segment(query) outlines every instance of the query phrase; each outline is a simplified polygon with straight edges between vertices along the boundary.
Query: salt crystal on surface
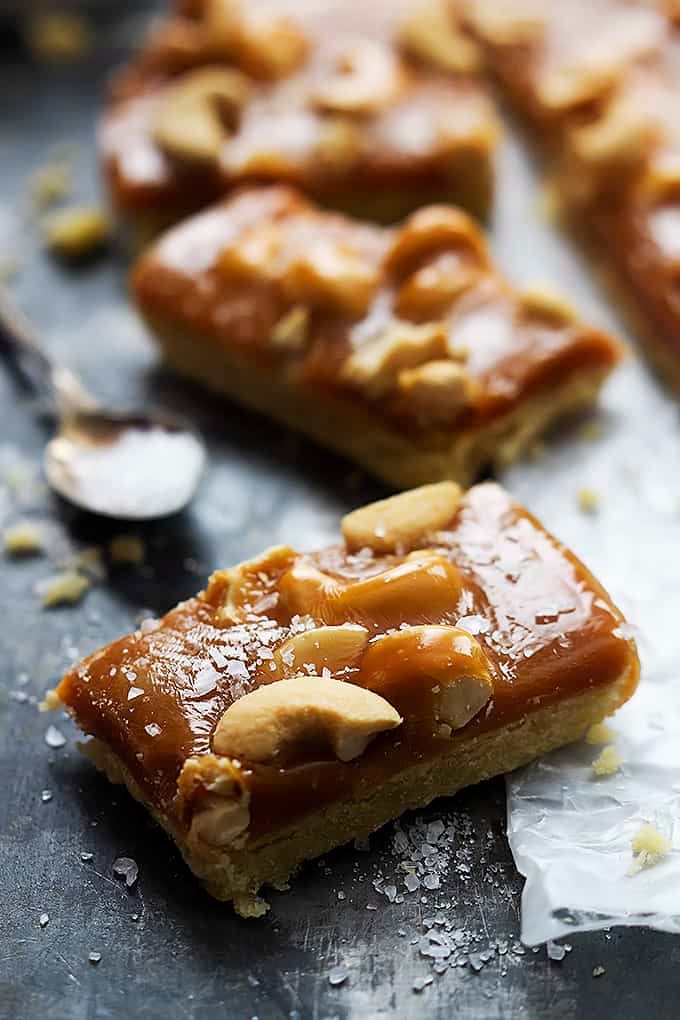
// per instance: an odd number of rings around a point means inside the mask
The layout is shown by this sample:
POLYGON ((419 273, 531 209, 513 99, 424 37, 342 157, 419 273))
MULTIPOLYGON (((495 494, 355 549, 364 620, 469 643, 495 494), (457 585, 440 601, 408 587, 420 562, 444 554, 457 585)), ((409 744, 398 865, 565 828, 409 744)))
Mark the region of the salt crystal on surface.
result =
POLYGON ((414 980, 412 985, 414 992, 418 993, 423 991, 423 989, 433 983, 433 979, 430 975, 425 977, 419 977, 414 980))
POLYGON ((45 928, 48 924, 50 919, 48 913, 42 913, 39 918, 39 924, 41 928, 45 928))
POLYGON ((457 623, 457 627, 466 631, 472 635, 483 634, 489 630, 490 626, 490 621, 484 617, 480 615, 473 614, 459 619, 457 623))
POLYGON ((88 960, 91 964, 96 965, 101 961, 101 953, 96 951, 91 951, 88 956, 88 960))
POLYGON ((140 622, 140 630, 142 635, 146 635, 157 631, 161 625, 159 620, 154 618, 146 618, 140 622))
POLYGON ((93 860, 94 855, 90 852, 82 852, 80 855, 80 860, 83 862, 89 862, 93 860))
POLYGON ((546 945, 547 956, 551 960, 558 962, 562 961, 566 955, 566 947, 551 940, 549 940, 546 945))
POLYGON ((162 732, 162 728, 158 724, 154 723, 151 723, 144 726, 144 728, 148 735, 153 737, 158 736, 162 732))
POLYGON ((138 687, 133 686, 128 689, 127 700, 130 701, 136 699, 144 694, 144 690, 138 687))
POLYGON ((328 972, 328 981, 333 986, 338 986, 344 983, 347 979, 349 975, 349 971, 347 967, 341 964, 334 967, 328 972))
POLYGON ((41 792, 41 800, 43 803, 47 803, 51 801, 53 797, 52 791, 46 789, 41 792))
POLYGON ((137 880, 139 871, 137 863, 133 859, 126 857, 119 857, 114 862, 112 868, 114 875, 118 877, 124 878, 127 888, 131 888, 137 880))
POLYGON ((50 725, 45 734, 45 741, 48 746, 54 749, 61 748, 66 744, 66 739, 62 733, 54 725, 50 725))

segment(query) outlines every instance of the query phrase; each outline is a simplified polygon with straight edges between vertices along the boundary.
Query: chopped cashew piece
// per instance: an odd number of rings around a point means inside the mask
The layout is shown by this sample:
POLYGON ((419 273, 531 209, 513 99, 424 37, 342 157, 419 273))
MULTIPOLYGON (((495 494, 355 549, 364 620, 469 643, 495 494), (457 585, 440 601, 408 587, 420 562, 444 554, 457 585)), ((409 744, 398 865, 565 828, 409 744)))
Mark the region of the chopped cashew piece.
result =
POLYGON ((608 188, 612 185, 612 172, 632 172, 642 165, 656 134, 657 128, 644 106, 620 100, 609 104, 605 113, 594 122, 574 132, 572 136, 572 148, 577 160, 586 165, 591 173, 595 172, 595 185, 591 184, 591 188, 596 186, 598 172, 606 176, 608 188))
POLYGON ((607 744, 612 742, 616 737, 616 732, 603 722, 592 725, 585 734, 585 742, 591 745, 607 744))
POLYGON ((194 793, 200 790, 200 796, 196 799, 189 834, 189 841, 198 840, 215 848, 233 844, 247 829, 250 821, 249 803, 250 795, 243 782, 239 764, 225 757, 219 758, 211 754, 187 759, 178 782, 179 798, 192 801, 194 793))
POLYGON ((480 63, 480 56, 478 48, 470 39, 466 38, 456 24, 456 19, 444 0, 428 0, 418 5, 406 15, 399 28, 399 42, 406 53, 440 70, 447 72, 471 72, 477 69, 480 63))
POLYGON ((268 548, 261 554, 232 568, 214 573, 210 579, 209 590, 219 587, 224 589, 223 606, 218 615, 223 619, 236 620, 243 614, 254 609, 253 598, 256 606, 260 590, 259 575, 270 573, 275 574, 290 567, 295 558, 295 552, 289 545, 279 545, 268 548))
POLYGON ((405 492, 360 508, 346 515, 342 521, 342 532, 350 552, 367 547, 379 554, 411 549, 422 543, 429 533, 444 529, 452 520, 458 508, 461 496, 461 488, 454 482, 440 482, 405 492))
POLYGON ((634 857, 632 862, 627 872, 627 876, 633 876, 643 869, 653 866, 669 854, 672 849, 672 842, 660 832, 652 824, 643 824, 630 841, 634 857))
POLYGON ((308 39, 293 19, 270 10, 258 10, 258 5, 245 0, 205 0, 204 23, 217 51, 222 50, 225 56, 232 59, 256 78, 278 79, 292 72, 304 61, 309 49, 308 39))
POLYGON ((599 777, 604 777, 614 775, 620 769, 623 764, 623 760, 619 751, 612 744, 605 747, 597 758, 592 762, 592 770, 595 775, 599 777))
POLYGON ((217 159, 224 140, 237 121, 241 110, 249 95, 250 85, 248 78, 240 72, 220 67, 205 67, 186 74, 164 90, 154 118, 153 128, 155 140, 169 155, 182 160, 200 163, 211 163, 217 159))
POLYGON ((139 565, 145 560, 145 546, 143 541, 138 535, 127 535, 121 534, 113 538, 109 545, 109 553, 111 560, 115 563, 139 565))
POLYGON ((544 319, 556 325, 561 325, 573 322, 575 318, 574 311, 561 295, 549 287, 541 285, 534 285, 524 289, 519 295, 522 308, 524 312, 544 319))
POLYGON ((451 424, 460 417, 465 408, 469 405, 473 390, 472 381, 465 367, 458 362, 451 360, 435 360, 413 369, 402 370, 398 378, 398 387, 408 409, 424 424, 451 424))
POLYGON ((296 351, 302 350, 307 344, 309 337, 309 309, 303 305, 295 305, 275 325, 270 336, 270 342, 272 346, 283 350, 296 351))
POLYGON ((368 642, 368 631, 364 627, 354 624, 326 626, 304 631, 286 640, 274 653, 274 659, 279 673, 296 674, 305 667, 310 667, 315 674, 320 675, 325 668, 334 674, 351 665, 360 657, 368 642))
POLYGON ((402 720, 394 708, 380 696, 355 685, 341 681, 312 676, 296 676, 259 687, 232 704, 221 717, 213 737, 214 753, 236 757, 241 761, 253 763, 282 763, 304 757, 305 751, 329 748, 342 761, 349 761, 361 755, 373 737, 379 733, 399 726, 402 720))
POLYGON ((335 69, 314 86, 311 98, 314 106, 325 112, 363 115, 375 113, 390 103, 399 91, 402 83, 402 73, 398 59, 387 47, 374 41, 364 40, 355 44, 338 55, 335 69))
POLYGON ((432 722, 444 723, 450 733, 463 727, 488 703, 494 690, 489 662, 481 646, 472 635, 453 626, 425 625, 404 628, 373 641, 363 658, 361 666, 362 683, 368 688, 387 696, 404 717, 418 716, 429 709, 432 713, 432 722))
POLYGON ((348 382, 359 388, 370 398, 378 398, 395 387, 400 370, 414 367, 432 359, 446 357, 448 334, 444 323, 428 323, 416 325, 404 320, 394 320, 379 336, 367 341, 351 353, 342 368, 342 377, 348 382))
POLYGON ((45 228, 45 236, 46 242, 51 251, 65 258, 77 259, 86 257, 104 245, 109 239, 111 232, 111 223, 109 218, 102 210, 95 207, 72 207, 61 210, 50 217, 45 228))
POLYGON ((3 534, 4 551, 11 556, 21 556, 34 554, 41 551, 43 547, 43 535, 41 529, 29 521, 22 521, 6 529, 3 534))
POLYGON ((500 46, 530 44, 542 36, 546 23, 545 0, 474 0, 466 6, 466 16, 474 28, 485 41, 500 46))

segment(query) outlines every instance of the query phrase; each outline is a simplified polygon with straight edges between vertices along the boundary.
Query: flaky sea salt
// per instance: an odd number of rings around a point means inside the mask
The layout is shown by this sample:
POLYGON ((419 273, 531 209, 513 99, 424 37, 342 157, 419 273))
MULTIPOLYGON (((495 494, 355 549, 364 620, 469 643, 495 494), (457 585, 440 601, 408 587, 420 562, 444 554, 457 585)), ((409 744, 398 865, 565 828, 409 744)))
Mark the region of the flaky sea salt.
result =
POLYGON ((63 747, 66 743, 66 738, 54 725, 50 725, 47 729, 44 738, 46 743, 50 748, 57 749, 63 747))

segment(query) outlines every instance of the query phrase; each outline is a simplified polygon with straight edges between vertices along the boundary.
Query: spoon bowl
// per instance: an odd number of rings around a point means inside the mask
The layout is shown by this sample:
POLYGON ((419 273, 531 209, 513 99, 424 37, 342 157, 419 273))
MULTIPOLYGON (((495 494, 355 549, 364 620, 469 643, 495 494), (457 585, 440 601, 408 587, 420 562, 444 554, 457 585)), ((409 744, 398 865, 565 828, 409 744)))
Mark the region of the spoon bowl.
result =
POLYGON ((79 411, 62 419, 59 432, 47 445, 44 458, 45 470, 50 486, 63 497, 80 508, 106 516, 135 520, 159 518, 178 512, 190 501, 205 467, 204 443, 186 422, 160 414, 122 413, 98 411, 79 411))

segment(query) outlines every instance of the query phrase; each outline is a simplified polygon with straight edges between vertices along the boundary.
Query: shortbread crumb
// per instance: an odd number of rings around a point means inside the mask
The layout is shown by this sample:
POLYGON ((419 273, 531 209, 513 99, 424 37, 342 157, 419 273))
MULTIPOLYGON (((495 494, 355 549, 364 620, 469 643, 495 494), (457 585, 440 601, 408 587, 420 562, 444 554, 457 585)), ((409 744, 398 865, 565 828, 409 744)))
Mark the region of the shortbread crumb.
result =
POLYGON ((627 875, 632 876, 644 869, 653 866, 669 854, 672 848, 671 842, 651 824, 643 824, 633 837, 631 843, 633 854, 633 860, 627 871, 627 875))
POLYGON ((117 535, 111 541, 109 547, 109 552, 110 558, 113 563, 138 565, 144 562, 145 556, 145 546, 143 541, 139 536, 133 535, 117 535))
POLYGON ((612 744, 603 749, 599 756, 592 762, 592 770, 595 775, 603 777, 615 774, 622 766, 623 760, 619 751, 612 744))
POLYGON ((577 493, 577 501, 580 509, 585 513, 595 513, 599 506, 599 496, 593 489, 587 488, 580 488, 577 493))
POLYGON ((5 552, 11 556, 20 556, 33 555, 43 550, 43 537, 40 527, 27 521, 20 522, 5 530, 3 534, 3 543, 5 552))
POLYGON ((609 727, 606 723, 602 722, 590 727, 585 735, 585 739, 587 743, 592 745, 607 744, 616 739, 616 732, 609 727))
POLYGON ((41 597, 43 606, 50 607, 66 604, 73 604, 79 602, 90 585, 89 579, 74 571, 66 571, 55 575, 39 585, 39 593, 41 597))

